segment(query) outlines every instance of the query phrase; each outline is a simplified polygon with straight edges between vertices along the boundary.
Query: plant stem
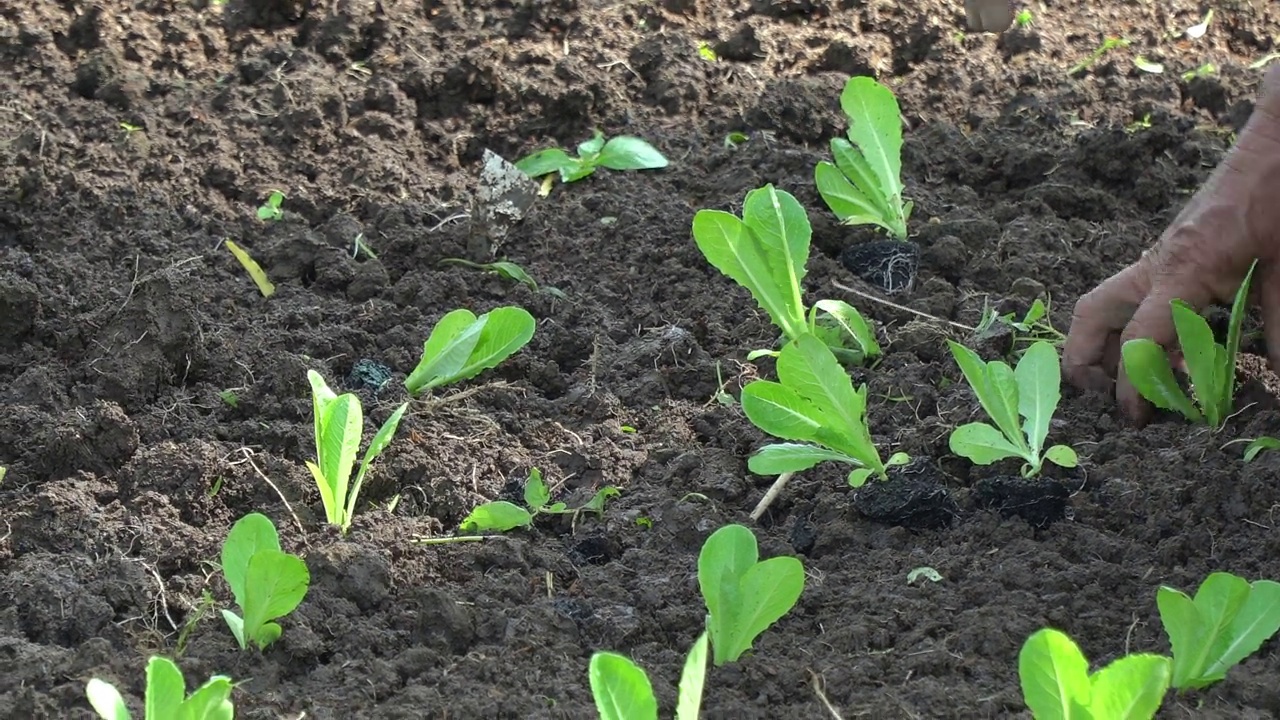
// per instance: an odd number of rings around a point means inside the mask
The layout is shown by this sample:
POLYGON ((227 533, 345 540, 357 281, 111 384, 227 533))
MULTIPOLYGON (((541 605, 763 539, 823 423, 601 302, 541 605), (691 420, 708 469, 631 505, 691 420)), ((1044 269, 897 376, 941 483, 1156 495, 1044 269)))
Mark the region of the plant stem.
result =
POLYGON ((459 536, 440 538, 428 538, 418 537, 412 541, 417 544, 428 545, 438 545, 459 543, 466 542, 477 542, 491 539, 499 536, 491 536, 476 535, 472 536, 459 536))
POLYGON ((752 512, 750 516, 751 520, 757 521, 780 494, 795 473, 793 472, 787 472, 778 476, 756 507, 752 512))

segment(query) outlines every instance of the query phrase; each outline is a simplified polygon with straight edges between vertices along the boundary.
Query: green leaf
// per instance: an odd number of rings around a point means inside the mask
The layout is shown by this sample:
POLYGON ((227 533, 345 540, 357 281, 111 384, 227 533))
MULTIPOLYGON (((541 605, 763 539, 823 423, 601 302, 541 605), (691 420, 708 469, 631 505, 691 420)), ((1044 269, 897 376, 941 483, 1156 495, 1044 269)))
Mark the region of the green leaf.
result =
POLYGON ((748 469, 753 473, 766 476, 783 474, 789 472, 800 472, 811 468, 822 462, 831 461, 861 465, 857 461, 842 453, 814 445, 795 443, 776 443, 762 447, 748 459, 748 469))
POLYGON ((888 199, 884 194, 885 188, 881 187, 867 159, 858 148, 844 138, 831 138, 830 145, 835 166, 864 196, 869 201, 871 214, 878 218, 882 224, 893 212, 888 199))
POLYGON ((1252 461, 1256 458, 1258 454, 1265 450, 1273 450, 1280 449, 1280 439, 1272 437, 1264 436, 1252 440, 1246 448, 1243 459, 1247 463, 1252 461))
POLYGON ((231 610, 222 608, 221 613, 224 619, 236 640, 240 648, 243 650, 247 648, 249 638, 246 637, 243 618, 231 610))
POLYGON ((1152 654, 1131 654, 1116 660, 1092 676, 1092 691, 1088 717, 1100 720, 1106 719, 1123 720, 1151 720, 1162 704, 1170 683, 1171 665, 1169 658, 1152 654))
POLYGON ((1055 445, 1047 449, 1044 456, 1045 459, 1063 468, 1073 468, 1078 466, 1078 457, 1075 451, 1071 447, 1064 445, 1055 445))
POLYGON ((814 310, 822 312, 834 320, 843 331, 846 336, 854 341, 864 361, 871 360, 879 356, 881 352, 875 333, 870 324, 857 309, 845 301, 825 299, 817 301, 814 305, 814 310))
POLYGON ((768 185, 748 192, 744 201, 743 221, 753 236, 758 240, 770 265, 775 282, 789 294, 787 307, 803 324, 805 314, 801 292, 801 284, 806 274, 811 240, 811 227, 805 209, 792 195, 768 185))
POLYGON ((234 686, 230 679, 225 676, 215 675, 208 681, 194 692, 183 704, 183 708, 190 720, 233 720, 234 714, 234 706, 230 699, 234 686))
POLYGON ((85 691, 88 702, 102 720, 132 720, 124 699, 113 685, 97 678, 88 680, 85 691))
POLYGON ((610 139, 604 146, 597 160, 598 165, 614 170, 638 170, 666 168, 669 161, 649 143, 639 138, 628 136, 617 136, 610 139))
POLYGON ((322 496, 328 523, 341 525, 344 519, 342 515, 350 477, 363 431, 363 417, 359 399, 351 393, 335 396, 319 373, 309 369, 307 375, 312 388, 317 460, 316 467, 312 471, 322 496))
POLYGON ((605 139, 603 133, 598 129, 593 131, 593 137, 590 139, 579 144, 577 148, 578 155, 584 159, 600 154, 605 145, 605 139))
POLYGON ((407 391, 414 396, 423 391, 471 378, 483 371, 494 367, 525 346, 531 339, 536 328, 536 321, 529 312, 518 306, 498 307, 478 317, 463 309, 452 311, 440 319, 424 346, 424 352, 418 365, 405 382, 407 391))
POLYGON ((250 560, 246 577, 246 592, 244 610, 245 635, 255 641, 260 649, 264 648, 279 635, 278 629, 268 631, 272 635, 264 635, 261 631, 270 621, 287 615, 299 605, 308 590, 310 575, 305 563, 296 556, 276 550, 264 549, 256 552, 250 560))
POLYGON ((523 495, 526 506, 531 510, 535 511, 546 506, 550 499, 550 489, 544 481, 540 470, 536 467, 531 469, 525 485, 523 495))
POLYGON ((579 510, 583 512, 593 512, 597 514, 603 514, 605 509, 605 505, 608 500, 621 494, 621 492, 618 488, 611 486, 605 486, 596 492, 588 502, 582 506, 579 510))
POLYGON ((983 408, 1011 445, 1018 448, 1020 457, 1030 453, 1018 421, 1019 409, 1018 388, 1015 373, 1005 363, 998 361, 986 363, 973 351, 958 343, 948 340, 948 345, 962 372, 983 408))
POLYGON ((814 441, 825 419, 819 408, 802 398, 792 389, 773 381, 756 380, 744 386, 740 395, 740 402, 744 413, 750 422, 765 433, 784 440, 805 441, 814 441))
POLYGON ((648 678, 644 671, 628 658, 612 652, 596 652, 589 662, 589 680, 600 720, 658 720, 657 701, 648 678))
POLYGON ((1221 414, 1224 419, 1232 413, 1235 388, 1237 358, 1241 339, 1243 320, 1248 311, 1248 296, 1252 279, 1258 263, 1256 258, 1252 263, 1234 298, 1228 328, 1228 333, 1220 374, 1223 378, 1222 385, 1222 395, 1223 403, 1221 414))
POLYGON ((704 630, 699 636, 687 656, 679 684, 675 720, 698 720, 704 688, 709 639, 708 633, 704 630))
POLYGON ((1020 681, 1025 701, 1036 720, 1093 720, 1087 710, 1091 692, 1091 684, 1088 675, 1088 662, 1079 648, 1067 635, 1057 630, 1046 628, 1031 635, 1020 650, 1018 664, 1020 681))
POLYGON ((167 658, 154 656, 149 659, 146 671, 145 718, 154 718, 175 717, 186 696, 185 680, 177 665, 167 658))
POLYGON ((815 167, 815 185, 824 202, 842 223, 848 225, 876 225, 888 228, 881 212, 870 198, 856 186, 835 166, 821 160, 815 167))
POLYGON ((580 162, 559 148, 548 148, 531 154, 517 161, 514 165, 529 177, 534 179, 555 172, 560 172, 568 168, 576 167, 580 162))
POLYGON ((699 585, 708 609, 708 628, 716 666, 735 661, 751 647, 756 637, 790 610, 803 592, 804 570, 800 561, 792 557, 776 557, 759 563, 756 539, 749 529, 739 525, 727 525, 711 535, 700 552, 698 564, 699 585))
POLYGON ((1024 457, 1023 451, 1013 445, 995 428, 985 423, 975 422, 954 428, 949 438, 949 447, 952 452, 978 465, 988 465, 1007 458, 1024 457))
POLYGON ((376 433, 369 446, 362 461, 355 481, 348 494, 342 526, 344 533, 350 524, 355 512, 357 500, 370 464, 380 455, 392 439, 409 404, 403 402, 388 418, 376 433))
POLYGON ((870 77, 859 76, 850 78, 840 96, 841 107, 851 121, 847 136, 861 153, 875 178, 889 215, 883 219, 893 228, 890 232, 899 237, 906 237, 906 222, 902 207, 903 185, 900 178, 901 174, 902 120, 897 100, 891 90, 870 77))
POLYGON ((1205 673, 1207 677, 1224 677, 1228 670, 1258 650, 1263 644, 1280 630, 1280 583, 1268 580, 1259 580, 1252 583, 1246 600, 1233 619, 1228 635, 1230 639, 1227 645, 1215 648, 1216 657, 1205 673))
POLYGON ((1128 379, 1141 396, 1159 408, 1178 412, 1193 422, 1200 422, 1204 419, 1178 384, 1165 351, 1155 342, 1147 338, 1137 338, 1124 343, 1121 349, 1123 368, 1128 379))
POLYGON ((1225 418, 1222 413, 1225 376, 1220 375, 1223 369, 1219 361, 1220 348, 1215 342, 1213 332, 1204 318, 1194 309, 1180 300, 1173 300, 1171 304, 1173 320, 1184 359, 1196 398, 1207 423, 1214 428, 1219 427, 1225 418))
POLYGON ((1180 690, 1200 688, 1222 679, 1226 670, 1210 675, 1209 669, 1231 642, 1231 627, 1239 611, 1249 597, 1250 587, 1248 582, 1228 573, 1216 572, 1209 575, 1201 585, 1193 599, 1173 588, 1161 587, 1157 595, 1157 604, 1162 623, 1169 637, 1173 658, 1173 687, 1180 690))
POLYGON ((532 516, 529 511, 514 504, 506 501, 494 501, 477 506, 460 524, 460 529, 464 532, 484 532, 488 531, 503 532, 519 527, 528 527, 532 521, 532 516))
POLYGON ((883 465, 866 424, 866 389, 855 390, 850 378, 828 347, 814 336, 806 334, 787 344, 782 350, 777 360, 776 370, 780 381, 817 409, 821 424, 812 438, 829 448, 846 454, 877 473, 883 473, 883 465))
POLYGON ((763 245, 742 220, 732 214, 715 210, 700 210, 695 215, 693 222, 693 234, 697 246, 712 266, 747 290, 775 324, 789 339, 805 332, 804 308, 797 304, 798 292, 793 292, 785 279, 786 275, 774 271, 780 259, 769 255, 763 245))
POLYGON ((222 547, 220 559, 224 577, 232 590, 236 604, 243 608, 245 606, 249 564, 253 556, 260 551, 267 550, 280 551, 280 545, 277 531, 270 519, 260 513, 249 513, 236 522, 228 533, 222 547))
POLYGON ((578 181, 593 174, 597 167, 594 161, 579 160, 575 160, 572 165, 560 169, 561 181, 566 184, 578 181))
POLYGON ((1061 381, 1059 356, 1053 345, 1046 341, 1037 341, 1028 347, 1019 361, 1015 370, 1019 413, 1025 420, 1023 427, 1031 452, 1032 464, 1038 463, 1049 431, 1050 422, 1060 400, 1060 389, 1061 381))
POLYGON ((872 477, 873 471, 867 468, 857 468, 849 472, 847 479, 847 483, 854 488, 860 488, 872 477))

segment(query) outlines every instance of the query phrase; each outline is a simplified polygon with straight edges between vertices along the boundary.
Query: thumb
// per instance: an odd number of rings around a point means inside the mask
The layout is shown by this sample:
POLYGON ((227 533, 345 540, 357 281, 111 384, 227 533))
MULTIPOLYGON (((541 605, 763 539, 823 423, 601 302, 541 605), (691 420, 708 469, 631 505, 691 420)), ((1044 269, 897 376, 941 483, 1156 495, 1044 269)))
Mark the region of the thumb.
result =
MULTIPOLYGON (((1211 294, 1200 284, 1193 282, 1172 282, 1173 278, 1163 278, 1154 285, 1121 334, 1121 344, 1137 338, 1149 338, 1168 352, 1177 349, 1178 345, 1171 305, 1172 300, 1179 299, 1198 311, 1212 303, 1211 294)), ((1128 379, 1123 362, 1121 362, 1117 374, 1116 398, 1123 412, 1138 425, 1144 425, 1150 417, 1151 408, 1128 379)))

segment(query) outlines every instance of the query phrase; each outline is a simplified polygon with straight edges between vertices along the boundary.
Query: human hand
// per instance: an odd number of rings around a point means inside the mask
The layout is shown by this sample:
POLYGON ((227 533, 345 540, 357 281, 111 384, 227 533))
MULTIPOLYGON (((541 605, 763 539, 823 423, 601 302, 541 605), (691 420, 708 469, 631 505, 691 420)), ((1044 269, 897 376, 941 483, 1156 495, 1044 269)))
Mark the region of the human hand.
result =
POLYGON ((1014 17, 1013 0, 965 0, 965 8, 968 27, 972 31, 999 33, 1008 29, 1012 24, 1014 17))
POLYGON ((1142 257, 1077 300, 1063 355, 1064 374, 1071 383, 1081 388, 1110 391, 1113 376, 1116 399, 1126 416, 1143 425, 1151 409, 1126 378, 1120 358, 1120 345, 1134 338, 1149 338, 1175 354, 1178 346, 1169 301, 1179 298, 1199 311, 1214 303, 1230 303, 1255 257, 1259 262, 1252 299, 1260 306, 1266 344, 1272 368, 1280 371, 1280 65, 1268 71, 1253 113, 1233 148, 1158 240, 1142 257))

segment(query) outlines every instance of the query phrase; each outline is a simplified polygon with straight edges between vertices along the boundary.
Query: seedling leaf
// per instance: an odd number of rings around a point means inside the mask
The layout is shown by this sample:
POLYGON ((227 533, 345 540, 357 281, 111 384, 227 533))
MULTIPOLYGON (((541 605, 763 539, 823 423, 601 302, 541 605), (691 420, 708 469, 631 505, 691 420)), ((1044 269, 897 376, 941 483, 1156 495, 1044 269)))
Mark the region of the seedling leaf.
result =
POLYGON ((789 472, 800 472, 811 468, 822 462, 833 461, 848 463, 856 463, 853 459, 842 453, 813 445, 801 443, 776 443, 762 447, 748 459, 748 470, 758 475, 778 475, 789 472))
POLYGON ((1194 599, 1173 588, 1161 587, 1156 597, 1162 623, 1169 637, 1173 656, 1173 686, 1181 690, 1202 688, 1222 680, 1229 669, 1254 652, 1280 628, 1280 584, 1265 579, 1250 584, 1240 577, 1225 572, 1215 572, 1208 576, 1197 591, 1194 599))
POLYGON ((281 634, 281 627, 271 621, 289 614, 299 605, 306 594, 310 580, 309 572, 304 562, 297 557, 277 550, 258 550, 250 560, 245 580, 246 584, 244 611, 245 636, 254 640, 261 650, 276 640, 281 634))
POLYGON ((1121 348, 1123 365, 1127 377, 1139 394, 1158 408, 1177 412, 1193 422, 1201 422, 1203 417, 1180 387, 1173 373, 1172 367, 1163 349, 1155 342, 1146 338, 1137 338, 1124 343, 1121 348))
POLYGON ((149 719, 154 718, 169 717, 181 706, 186 696, 185 680, 180 670, 173 662, 161 657, 151 657, 146 667, 145 718, 149 719))
POLYGON ((86 697, 92 707, 102 720, 130 720, 131 716, 124 700, 120 693, 113 685, 97 678, 89 679, 86 688, 86 697))
POLYGON ((601 720, 658 720, 657 702, 650 682, 644 671, 627 657, 612 652, 596 652, 589 662, 589 678, 596 707, 601 720))
POLYGON ((625 136, 615 136, 605 143, 596 161, 599 166, 615 170, 638 170, 666 168, 669 161, 649 143, 637 137, 625 136))
POLYGON ((1088 662, 1076 644, 1062 632, 1048 628, 1035 632, 1024 644, 1019 655, 1019 675, 1025 702, 1037 720, 1067 720, 1071 718, 1086 720, 1090 717, 1087 710, 1091 687, 1088 675, 1088 662))
POLYGON ((949 437, 949 447, 952 452, 967 459, 976 464, 985 466, 1007 458, 1023 457, 1023 451, 1009 442, 999 430, 985 423, 973 422, 956 428, 949 437))
POLYGON ((542 477, 541 471, 537 468, 531 468, 530 473, 524 487, 524 500, 527 507, 534 510, 544 507, 550 500, 550 490, 542 477))
POLYGON ((1170 658, 1152 654, 1132 654, 1116 660, 1093 675, 1091 679, 1092 687, 1089 717, 1099 720, 1114 718, 1118 720, 1148 720, 1154 717, 1163 701, 1170 682, 1170 658))
POLYGON ((699 584, 708 610, 707 626, 717 667, 735 661, 751 647, 756 637, 789 611, 803 591, 804 571, 800 561, 791 557, 776 557, 759 563, 756 539, 750 530, 740 525, 728 525, 714 532, 704 544, 699 556, 698 567, 699 584))
POLYGON ((465 309, 454 310, 441 318, 426 341, 422 357, 418 365, 404 382, 411 395, 416 396, 425 390, 468 379, 497 365, 525 346, 533 336, 537 323, 528 311, 516 306, 498 307, 478 317, 465 309))
POLYGON ((1246 448, 1243 459, 1247 463, 1252 461, 1256 458, 1258 454, 1265 450, 1273 450, 1280 449, 1280 439, 1266 436, 1262 436, 1252 440, 1246 448))
POLYGON ((532 514, 527 510, 507 501, 494 501, 477 506, 460 524, 460 530, 464 532, 482 532, 486 531, 503 532, 519 527, 528 527, 532 521, 532 514))
POLYGON ((572 169, 579 165, 579 161, 567 154, 564 150, 557 148, 547 148, 522 158, 515 163, 516 167, 533 179, 552 173, 561 173, 572 169))
POLYGON ((675 720, 698 720, 704 688, 708 651, 709 639, 708 633, 704 630, 688 653, 679 684, 675 720))

